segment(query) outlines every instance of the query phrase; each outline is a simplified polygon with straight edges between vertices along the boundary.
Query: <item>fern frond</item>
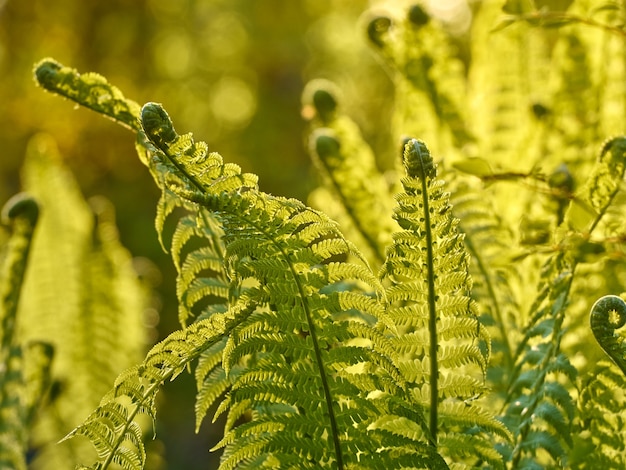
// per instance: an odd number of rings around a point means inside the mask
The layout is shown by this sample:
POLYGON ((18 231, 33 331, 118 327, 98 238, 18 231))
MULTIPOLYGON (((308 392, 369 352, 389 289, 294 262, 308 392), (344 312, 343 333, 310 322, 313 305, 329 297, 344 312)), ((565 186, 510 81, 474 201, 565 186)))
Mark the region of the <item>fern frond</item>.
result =
POLYGON ((142 469, 145 462, 146 455, 143 443, 143 433, 137 419, 137 414, 147 414, 154 422, 156 415, 156 398, 159 388, 164 381, 173 379, 204 351, 216 343, 255 308, 255 304, 241 304, 222 314, 214 314, 210 318, 198 321, 183 330, 176 331, 151 349, 143 363, 128 370, 117 379, 114 389, 104 398, 101 404, 85 421, 66 436, 64 440, 79 436, 85 436, 91 441, 98 453, 98 468, 106 469, 113 462, 128 470, 142 469))
POLYGON ((567 210, 559 233, 564 250, 549 258, 542 271, 537 297, 531 306, 530 321, 518 349, 518 357, 507 401, 509 405, 504 419, 512 428, 517 429, 516 445, 512 453, 512 463, 516 465, 536 458, 536 451, 543 446, 553 460, 559 462, 566 458, 565 448, 571 444, 573 397, 556 383, 563 376, 571 383, 575 382, 577 371, 561 351, 561 342, 565 333, 563 325, 576 269, 582 259, 574 244, 569 243, 574 229, 591 233, 600 225, 620 187, 625 169, 626 146, 622 137, 607 142, 601 150, 600 157, 590 174, 587 183, 579 192, 580 198, 571 202, 567 210))
POLYGON ((0 277, 0 467, 22 470, 27 468, 26 457, 34 417, 43 397, 50 385, 50 372, 53 350, 49 344, 41 342, 21 344, 16 333, 18 308, 34 231, 39 215, 39 204, 28 194, 18 194, 9 200, 5 205, 2 212, 2 223, 11 227, 12 232, 7 244, 3 249, 2 263, 0 277))
POLYGON ((12 227, 12 233, 9 243, 4 249, 2 261, 2 272, 0 298, 0 319, 2 327, 0 341, 0 363, 5 364, 4 354, 8 354, 10 348, 14 341, 14 336, 17 311, 29 254, 34 231, 39 215, 39 206, 33 197, 26 194, 18 194, 6 203, 2 211, 2 223, 12 227))
MULTIPOLYGON (((341 113, 340 102, 334 84, 325 80, 312 80, 306 87, 303 93, 303 113, 311 117, 310 125, 312 129, 309 139, 310 154, 324 180, 325 185, 339 202, 341 207, 338 214, 340 223, 346 219, 346 228, 354 230, 357 236, 363 240, 364 251, 373 255, 372 259, 379 265, 384 259, 384 248, 390 241, 390 235, 394 228, 391 217, 393 201, 384 178, 378 169, 373 152, 363 139, 357 125, 349 118, 341 113)), ((337 210, 333 207, 321 207, 332 216, 337 210)))
POLYGON ((586 465, 590 468, 620 468, 626 465, 626 439, 625 432, 626 418, 624 411, 626 405, 623 394, 626 383, 623 373, 617 370, 613 365, 602 360, 579 384, 580 397, 578 406, 579 412, 576 424, 576 431, 573 436, 574 442, 573 451, 570 457, 572 467, 581 467, 586 465))
MULTIPOLYGON (((448 401, 467 400, 480 395, 485 391, 484 380, 489 352, 489 335, 478 321, 476 306, 469 296, 471 281, 468 271, 469 256, 463 245, 463 236, 457 232, 458 220, 453 218, 444 183, 436 178, 437 170, 428 150, 423 143, 413 139, 405 143, 404 162, 407 175, 402 181, 404 192, 397 197, 398 205, 394 217, 404 230, 393 235, 394 243, 388 250, 387 258, 379 276, 391 279, 392 285, 386 290, 389 303, 389 315, 401 333, 391 340, 401 354, 398 364, 418 403, 430 408, 429 434, 436 438, 439 426, 448 431, 459 428, 439 417, 439 410, 448 401)), ((485 415, 485 421, 491 421, 491 429, 498 429, 503 437, 511 438, 505 428, 485 415)), ((491 442, 485 441, 485 448, 494 446, 491 442)))

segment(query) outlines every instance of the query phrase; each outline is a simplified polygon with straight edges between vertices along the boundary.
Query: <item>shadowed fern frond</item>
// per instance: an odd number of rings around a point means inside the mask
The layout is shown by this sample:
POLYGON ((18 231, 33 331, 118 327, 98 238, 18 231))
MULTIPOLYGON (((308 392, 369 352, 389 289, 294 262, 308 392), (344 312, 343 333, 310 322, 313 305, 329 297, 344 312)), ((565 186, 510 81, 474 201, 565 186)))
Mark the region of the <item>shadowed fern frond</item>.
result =
POLYGON ((18 326, 17 312, 34 230, 39 216, 39 207, 35 200, 26 194, 18 194, 6 203, 2 212, 2 224, 11 227, 12 232, 7 244, 2 250, 0 280, 0 455, 0 467, 21 470, 27 470, 27 452, 35 415, 50 384, 50 371, 53 354, 53 348, 48 343, 36 342, 20 343, 16 330, 18 326))
POLYGON ((615 368, 614 364, 602 360, 593 369, 579 384, 579 410, 573 438, 574 444, 571 459, 571 468, 623 468, 626 464, 626 432, 626 415, 624 411, 626 407, 623 391, 626 387, 626 380, 623 373, 615 368))

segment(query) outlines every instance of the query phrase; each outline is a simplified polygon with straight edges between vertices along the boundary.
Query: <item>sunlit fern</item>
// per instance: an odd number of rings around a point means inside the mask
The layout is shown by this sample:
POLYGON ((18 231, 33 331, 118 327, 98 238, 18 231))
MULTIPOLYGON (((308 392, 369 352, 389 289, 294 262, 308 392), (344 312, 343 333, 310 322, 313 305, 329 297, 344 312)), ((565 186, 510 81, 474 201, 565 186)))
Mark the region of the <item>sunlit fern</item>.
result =
POLYGON ((93 409, 119 373, 143 357, 146 339, 143 317, 147 303, 145 286, 141 285, 129 254, 120 244, 117 236, 112 205, 101 198, 92 199, 91 206, 85 201, 73 176, 63 164, 53 139, 45 135, 37 135, 29 142, 22 170, 23 187, 36 197, 42 208, 41 215, 35 237, 18 313, 20 327, 18 333, 22 341, 46 341, 54 346, 55 354, 51 375, 52 382, 46 406, 41 409, 30 439, 29 467, 35 469, 58 468, 80 455, 88 455, 92 452, 88 443, 78 441, 57 445, 58 439, 78 424, 93 409))
POLYGON ((577 243, 578 235, 570 230, 576 228, 590 234, 597 228, 618 191, 624 174, 626 159, 626 138, 616 138, 606 143, 601 150, 600 157, 585 186, 579 191, 580 199, 571 203, 566 213, 561 233, 561 250, 548 259, 542 270, 538 295, 531 306, 529 316, 531 320, 525 329, 525 336, 518 348, 516 365, 507 400, 508 406, 504 420, 517 430, 516 445, 512 451, 511 458, 515 469, 518 465, 527 465, 536 458, 538 449, 545 449, 554 463, 567 466, 568 448, 572 447, 572 425, 575 414, 575 403, 570 391, 577 378, 577 371, 560 347, 565 331, 564 327, 565 315, 572 294, 571 290, 577 266, 584 258, 584 244, 577 243))
POLYGON ((411 195, 402 196, 397 221, 404 223, 407 207, 421 183, 424 191, 414 209, 430 197, 433 227, 421 232, 415 227, 399 232, 383 275, 393 280, 393 286, 385 291, 356 248, 343 237, 332 220, 295 200, 273 197, 257 190, 255 176, 244 174, 188 135, 178 136, 163 108, 151 102, 142 108, 141 127, 124 113, 138 110, 95 74, 82 76, 49 60, 41 63, 36 73, 43 86, 121 121, 138 132, 138 151, 164 193, 156 221, 159 232, 174 207, 185 208, 172 237, 172 254, 179 269, 179 300, 186 306, 180 319, 194 321, 153 348, 143 363, 124 373, 96 411, 67 437, 86 435, 99 451, 98 469, 115 462, 125 468, 143 468, 146 454, 136 416, 141 413, 156 419, 155 397, 162 381, 173 379, 187 367, 195 367, 199 387, 197 425, 213 402, 221 400, 216 414, 227 413, 225 437, 216 447, 225 447, 221 468, 244 468, 263 464, 307 467, 376 468, 398 465, 446 468, 443 458, 475 464, 470 448, 481 449, 477 457, 498 467, 502 465, 491 444, 495 434, 506 440, 509 432, 472 401, 481 394, 489 348, 486 330, 479 325, 470 299, 465 293, 470 285, 468 272, 452 273, 466 256, 440 180, 432 180, 434 167, 419 181, 413 158, 405 161, 411 195), (444 373, 438 387, 435 375, 406 366, 423 356, 421 346, 406 348, 406 335, 400 298, 414 302, 414 307, 441 324, 441 337, 432 329, 429 361, 441 356, 444 373), (405 279, 398 250, 413 259, 434 241, 441 245, 419 264, 424 281, 429 279, 429 297, 415 290, 417 280, 405 279), (190 238, 206 239, 204 253, 185 246, 190 238), (197 282, 208 287, 191 300, 187 294, 197 282), (437 434, 440 408, 442 419, 441 446, 437 434), (423 409, 431 408, 430 425, 426 425, 423 409), (461 342, 457 347, 447 343, 455 338, 461 342), (386 302, 392 293, 394 308, 386 302), (472 427, 482 431, 467 434, 472 427))

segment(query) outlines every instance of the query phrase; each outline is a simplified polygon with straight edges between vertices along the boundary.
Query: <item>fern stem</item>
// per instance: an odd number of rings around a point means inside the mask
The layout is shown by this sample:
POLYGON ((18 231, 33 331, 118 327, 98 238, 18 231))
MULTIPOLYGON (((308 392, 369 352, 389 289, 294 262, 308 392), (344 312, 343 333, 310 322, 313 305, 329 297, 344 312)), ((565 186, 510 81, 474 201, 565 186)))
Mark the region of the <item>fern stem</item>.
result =
MULTIPOLYGON (((313 322, 312 313, 307 302, 301 302, 306 316, 318 368, 323 387, 329 418, 333 443, 337 460, 337 469, 343 470, 344 466, 339 437, 339 432, 333 406, 333 402, 324 365, 318 340, 316 328, 313 322)), ((307 297, 299 277, 290 261, 289 267, 302 299, 307 297)), ((288 255, 280 247, 281 253, 288 259, 288 255)))
POLYGON ((429 336, 430 372, 430 411, 429 424, 433 445, 437 444, 438 412, 438 355, 437 320, 435 283, 433 245, 433 237, 431 229, 431 225, 427 178, 432 175, 432 158, 428 155, 423 155, 421 149, 426 146, 413 138, 407 145, 413 154, 412 162, 418 167, 412 169, 406 166, 410 176, 419 176, 422 187, 422 198, 424 213, 424 224, 426 239, 428 305, 429 313, 429 336), (416 175, 411 175, 412 171, 416 175))

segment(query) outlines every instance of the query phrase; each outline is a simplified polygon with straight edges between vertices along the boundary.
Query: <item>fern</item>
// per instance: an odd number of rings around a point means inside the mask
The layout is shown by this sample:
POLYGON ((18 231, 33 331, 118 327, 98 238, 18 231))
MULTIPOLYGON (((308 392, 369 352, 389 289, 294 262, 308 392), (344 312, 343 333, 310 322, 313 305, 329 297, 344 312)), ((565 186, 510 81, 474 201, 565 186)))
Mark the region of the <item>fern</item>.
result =
POLYGON ((404 192, 399 195, 395 217, 403 231, 393 234, 394 241, 380 275, 393 283, 387 290, 390 307, 389 314, 402 334, 391 341, 400 353, 399 366, 410 386, 410 399, 420 405, 430 408, 428 432, 424 434, 437 443, 455 460, 478 456, 496 467, 504 467, 501 458, 493 449, 493 444, 478 433, 469 438, 457 436, 456 432, 473 426, 506 439, 512 438, 507 429, 484 412, 474 401, 486 391, 484 382, 490 350, 490 338, 485 328, 478 322, 476 305, 470 297, 471 281, 468 270, 469 257, 463 245, 463 235, 458 232, 458 220, 454 218, 441 180, 436 179, 437 170, 428 150, 422 142, 410 139, 405 146, 403 158, 407 176, 402 180, 404 192), (437 439, 440 425, 445 432, 437 439))
MULTIPOLYGON (((342 106, 334 84, 316 79, 305 89, 303 114, 310 122, 309 148, 324 182, 311 199, 339 221, 294 200, 260 192, 256 179, 187 134, 179 136, 163 107, 152 102, 140 107, 95 73, 82 75, 51 60, 40 63, 35 73, 42 86, 107 116, 138 133, 136 150, 162 192, 155 225, 163 248, 170 252, 176 267, 180 329, 152 348, 144 360, 123 373, 92 415, 66 437, 87 436, 98 454, 91 468, 144 468, 148 461, 144 435, 157 416, 156 398, 161 385, 188 370, 196 379, 196 430, 211 412, 226 419, 223 438, 213 450, 223 450, 221 468, 295 467, 300 468, 550 468, 592 465, 623 467, 621 376, 606 366, 593 363, 598 351, 579 352, 589 335, 583 316, 588 296, 623 290, 624 137, 608 140, 594 166, 589 159, 598 138, 614 132, 624 113, 606 102, 621 102, 614 85, 602 89, 604 81, 621 82, 623 58, 613 58, 621 8, 600 9, 596 16, 606 22, 589 34, 586 2, 575 1, 567 14, 535 10, 531 3, 505 2, 504 12, 511 15, 497 32, 491 29, 503 6, 489 1, 478 10, 473 35, 478 43, 466 76, 443 26, 421 6, 368 17, 367 34, 394 81, 397 92, 393 132, 418 135, 431 143, 442 160, 437 166, 422 140, 404 140, 401 187, 393 208, 390 187, 376 167, 376 157, 342 106), (568 27, 556 37, 537 27, 554 20, 551 26, 568 27), (468 86, 485 99, 474 102, 463 93, 468 86), (601 46, 607 65, 601 67, 592 51, 601 46), (516 57, 514 68, 490 55, 516 57), (581 82, 568 80, 574 70, 581 82), (588 182, 575 190, 583 175, 588 182), (567 100, 575 92, 581 100, 567 100)), ((614 296, 601 299, 592 310, 591 328, 622 370, 621 303, 614 296)))
MULTIPOLYGON (((85 435, 93 441, 99 453, 99 466, 115 462, 126 468, 141 468, 146 456, 138 436, 137 412, 155 418, 154 398, 161 382, 179 374, 189 363, 206 351, 198 379, 202 401, 197 408, 202 413, 223 390, 228 390, 217 412, 228 411, 226 435, 218 447, 225 447, 222 467, 230 468, 252 462, 282 462, 288 465, 297 459, 303 467, 322 464, 342 467, 362 462, 390 462, 395 457, 418 464, 445 464, 433 449, 408 446, 404 440, 377 429, 376 422, 389 406, 385 400, 369 398, 374 390, 394 396, 403 381, 392 360, 393 352, 384 331, 391 326, 375 297, 384 295, 380 284, 356 249, 343 238, 332 221, 297 201, 269 196, 256 190, 256 178, 239 172, 238 166, 224 163, 219 155, 207 152, 205 143, 195 143, 190 135, 178 136, 161 106, 147 103, 142 109, 142 125, 148 142, 140 132, 140 149, 162 188, 168 191, 158 218, 164 218, 176 196, 188 201, 178 205, 210 211, 222 234, 224 269, 229 283, 227 311, 220 313, 209 307, 197 321, 153 348, 142 365, 122 375, 114 389, 88 421, 68 436, 85 435), (341 290, 343 280, 351 280, 363 286, 364 292, 341 290), (227 378, 213 366, 220 362, 216 355, 223 344, 221 365, 227 378), (249 409, 251 421, 241 424, 235 423, 249 409), (350 255, 357 264, 333 260, 350 255), (131 400, 124 408, 117 404, 123 395, 131 400), (296 393, 295 383, 308 390, 307 394, 296 393)), ((188 283, 200 271, 197 258, 178 264, 188 283)), ((76 72, 44 62, 40 67, 53 69, 62 77, 76 72)), ((173 236, 173 245, 184 246, 182 228, 179 237, 173 236)), ((404 407, 403 416, 416 416, 404 407)), ((92 76, 87 76, 85 85, 89 87, 92 76)))
MULTIPOLYGON (((518 360, 508 398, 507 420, 516 420, 515 426, 519 431, 516 446, 513 450, 511 459, 515 466, 520 465, 539 448, 545 448, 553 460, 567 465, 564 444, 571 447, 571 427, 574 416, 574 402, 568 390, 558 378, 561 373, 572 384, 576 382, 577 371, 559 348, 565 332, 563 325, 576 269, 579 263, 584 259, 574 245, 570 244, 571 232, 563 232, 563 251, 552 256, 545 265, 542 273, 539 294, 531 307, 531 321, 526 328, 524 338, 519 347, 518 360), (549 427, 549 431, 542 427, 541 423, 549 427)), ((617 138, 604 145, 597 163, 580 195, 583 204, 572 202, 565 215, 564 227, 576 227, 591 233, 600 224, 619 188, 619 183, 624 175, 625 150, 623 138, 617 138)))
POLYGON ((0 467, 22 470, 27 468, 26 457, 35 414, 50 384, 50 372, 53 350, 50 344, 42 342, 19 343, 16 332, 18 307, 34 230, 39 216, 39 206, 33 198, 25 194, 19 194, 6 203, 2 213, 3 223, 12 227, 12 234, 4 251, 2 260, 0 330, 0 467))
POLYGON ((624 375, 615 369, 614 365, 602 361, 579 383, 579 412, 573 439, 573 450, 570 463, 573 468, 621 468, 626 464, 624 426, 624 400, 621 392, 626 384, 624 379, 624 375))
POLYGON ((456 146, 461 146, 472 142, 473 137, 465 121, 464 111, 462 104, 464 86, 463 79, 463 65, 453 53, 453 48, 439 21, 431 16, 419 3, 404 12, 404 16, 381 14, 372 15, 367 25, 368 38, 388 66, 391 74, 395 80, 397 90, 402 99, 397 102, 396 118, 402 131, 410 135, 418 135, 433 145, 437 152, 451 151, 456 146))
POLYGON ((312 80, 303 91, 303 114, 310 117, 310 125, 313 130, 310 136, 310 153, 320 172, 324 177, 326 183, 313 194, 312 199, 321 202, 321 207, 332 216, 337 211, 336 217, 341 223, 344 219, 348 235, 351 226, 356 233, 354 238, 361 238, 364 252, 372 254, 370 259, 378 265, 382 264, 384 257, 384 248, 390 243, 390 234, 395 228, 392 224, 392 218, 385 216, 392 213, 393 200, 384 177, 378 170, 372 150, 363 139, 357 126, 351 119, 342 114, 338 93, 334 84, 324 80, 312 80), (322 188, 327 188, 330 193, 325 204, 322 202, 322 188))
POLYGON ((36 198, 42 208, 33 240, 17 315, 19 320, 15 335, 18 344, 47 343, 54 347, 54 362, 50 372, 50 389, 49 402, 42 406, 30 434, 29 449, 29 466, 34 469, 58 468, 80 455, 89 455, 90 447, 78 441, 58 446, 53 444, 91 412, 120 371, 139 361, 143 355, 144 341, 143 313, 146 306, 146 290, 139 283, 128 253, 120 246, 114 225, 112 207, 101 198, 93 199, 91 208, 85 201, 73 177, 62 163, 54 142, 49 136, 37 135, 29 143, 22 173, 24 188, 36 198))

